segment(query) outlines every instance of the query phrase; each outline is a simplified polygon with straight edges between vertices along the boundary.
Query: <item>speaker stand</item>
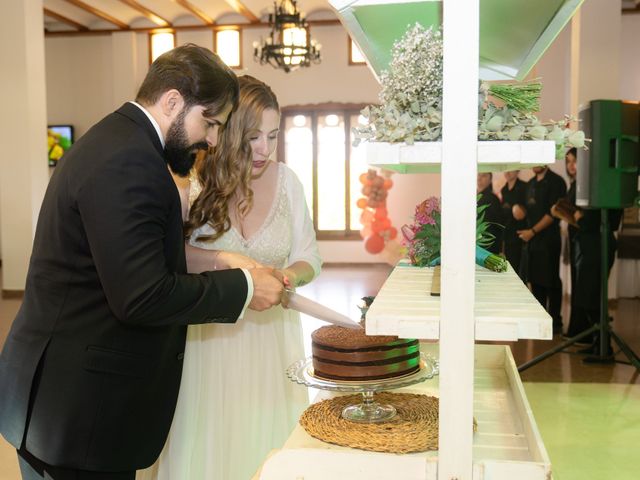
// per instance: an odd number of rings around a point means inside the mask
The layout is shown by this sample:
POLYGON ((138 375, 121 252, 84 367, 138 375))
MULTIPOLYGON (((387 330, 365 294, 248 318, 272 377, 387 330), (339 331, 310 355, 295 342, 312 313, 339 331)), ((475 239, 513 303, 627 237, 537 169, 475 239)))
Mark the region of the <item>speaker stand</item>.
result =
POLYGON ((608 305, 608 269, 609 227, 609 210, 604 207, 601 211, 600 231, 601 237, 601 256, 600 315, 599 322, 580 334, 564 342, 523 364, 518 367, 518 371, 521 372, 562 351, 583 338, 596 333, 600 334, 594 355, 589 356, 584 359, 584 364, 607 364, 615 361, 613 352, 609 350, 611 338, 619 346, 621 351, 629 360, 630 364, 640 371, 640 358, 613 329, 609 322, 608 305))

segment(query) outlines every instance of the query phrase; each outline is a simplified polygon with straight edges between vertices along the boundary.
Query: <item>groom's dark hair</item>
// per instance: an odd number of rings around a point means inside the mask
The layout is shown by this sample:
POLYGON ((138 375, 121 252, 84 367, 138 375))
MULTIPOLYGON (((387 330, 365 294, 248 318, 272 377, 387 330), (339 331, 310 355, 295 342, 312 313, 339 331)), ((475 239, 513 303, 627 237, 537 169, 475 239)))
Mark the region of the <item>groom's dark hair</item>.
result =
POLYGON ((216 54, 205 48, 190 43, 178 47, 160 56, 152 63, 136 97, 136 102, 146 106, 152 105, 167 91, 173 89, 178 90, 185 100, 186 108, 197 105, 206 106, 205 116, 213 116, 220 112, 229 103, 235 108, 238 100, 239 90, 237 77, 234 73, 216 54))

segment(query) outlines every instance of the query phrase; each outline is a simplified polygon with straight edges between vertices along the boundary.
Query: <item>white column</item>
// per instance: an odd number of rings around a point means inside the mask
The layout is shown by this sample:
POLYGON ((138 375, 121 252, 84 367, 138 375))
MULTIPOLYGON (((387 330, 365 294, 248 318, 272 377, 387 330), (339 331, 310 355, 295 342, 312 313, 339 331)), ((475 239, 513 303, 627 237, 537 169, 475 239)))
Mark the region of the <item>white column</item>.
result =
POLYGON ((111 35, 112 43, 112 61, 113 95, 113 109, 119 108, 125 102, 134 99, 138 89, 137 80, 138 61, 137 40, 135 32, 116 32, 111 35))
MULTIPOLYGON (((570 59, 569 94, 570 115, 576 119, 579 117, 579 96, 580 50, 581 24, 581 8, 574 15, 571 20, 570 59)), ((572 128, 578 129, 577 120, 571 124, 572 128)))
POLYGON ((622 20, 621 7, 621 0, 586 0, 581 8, 579 19, 579 52, 572 48, 572 54, 578 54, 579 66, 578 89, 577 98, 580 105, 587 105, 589 101, 597 99, 620 99, 620 61, 622 20))
POLYGON ((0 58, 2 62, 0 77, 0 90, 4 92, 3 113, 0 117, 0 130, 3 136, 2 154, 0 158, 0 225, 3 286, 3 290, 24 290, 25 282, 37 218, 48 179, 46 135, 46 94, 44 48, 43 11, 42 0, 4 0, 2 4, 3 26, 0 30, 0 58))
POLYGON ((443 98, 442 221, 441 255, 442 259, 440 342, 440 395, 438 480, 472 480, 472 470, 474 341, 475 332, 474 309, 476 196, 477 158, 477 118, 479 51, 479 0, 460 2, 445 0, 443 7, 444 62, 443 71, 444 87, 443 98))

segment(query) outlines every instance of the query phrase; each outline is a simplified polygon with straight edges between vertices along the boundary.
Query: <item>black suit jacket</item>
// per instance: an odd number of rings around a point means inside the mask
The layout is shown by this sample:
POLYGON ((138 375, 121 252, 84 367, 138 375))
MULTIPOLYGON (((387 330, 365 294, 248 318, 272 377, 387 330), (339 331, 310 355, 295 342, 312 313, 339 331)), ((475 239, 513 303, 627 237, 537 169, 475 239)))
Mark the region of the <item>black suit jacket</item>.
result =
POLYGON ((187 323, 235 322, 247 298, 247 279, 239 269, 190 275, 186 271, 179 194, 168 171, 156 131, 142 111, 130 102, 94 126, 74 145, 58 165, 48 187, 39 216, 23 304, 13 324, 0 357, 0 433, 17 448, 25 440, 27 450, 47 464, 87 470, 124 471, 150 466, 160 453, 170 427, 179 388, 187 323))

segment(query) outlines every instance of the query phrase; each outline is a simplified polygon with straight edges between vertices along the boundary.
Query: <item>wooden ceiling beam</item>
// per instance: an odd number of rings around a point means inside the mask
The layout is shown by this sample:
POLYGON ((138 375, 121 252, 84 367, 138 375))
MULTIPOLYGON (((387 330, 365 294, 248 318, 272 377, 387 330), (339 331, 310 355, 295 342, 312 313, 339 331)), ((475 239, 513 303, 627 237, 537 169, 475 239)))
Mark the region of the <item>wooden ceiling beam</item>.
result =
MULTIPOLYGON (((77 22, 69 18, 59 14, 43 6, 43 11, 45 15, 67 25, 77 29, 79 31, 89 31, 88 27, 77 22)), ((48 33, 46 29, 44 31, 48 33)))
POLYGON ((201 20, 207 25, 213 25, 215 21, 204 12, 196 6, 186 0, 173 0, 187 10, 192 14, 201 20))
POLYGON ((240 14, 246 18, 252 23, 260 23, 260 19, 252 12, 239 0, 225 0, 227 4, 229 4, 236 12, 240 14))
POLYGON ((128 30, 129 26, 125 23, 94 7, 85 3, 80 0, 65 0, 65 1, 102 19, 117 26, 122 30, 128 30))
MULTIPOLYGON (((192 25, 174 26, 170 28, 175 31, 184 31, 210 29, 211 30, 219 30, 231 28, 243 29, 252 28, 269 28, 268 22, 260 22, 258 23, 226 24, 205 26, 199 25, 192 25)), ((45 33, 46 37, 63 36, 76 36, 99 35, 108 35, 120 30, 108 29, 99 29, 91 30, 84 31, 50 31, 45 33)), ((337 26, 342 24, 338 19, 332 20, 309 20, 308 23, 311 27, 318 26, 337 26)), ((159 28, 151 27, 142 27, 138 28, 129 28, 130 32, 149 33, 159 30, 159 28)))
POLYGON ((162 27, 170 27, 173 25, 169 21, 142 5, 136 0, 120 0, 120 2, 125 4, 143 14, 143 15, 154 23, 162 27))

